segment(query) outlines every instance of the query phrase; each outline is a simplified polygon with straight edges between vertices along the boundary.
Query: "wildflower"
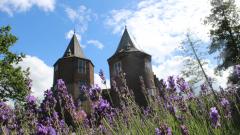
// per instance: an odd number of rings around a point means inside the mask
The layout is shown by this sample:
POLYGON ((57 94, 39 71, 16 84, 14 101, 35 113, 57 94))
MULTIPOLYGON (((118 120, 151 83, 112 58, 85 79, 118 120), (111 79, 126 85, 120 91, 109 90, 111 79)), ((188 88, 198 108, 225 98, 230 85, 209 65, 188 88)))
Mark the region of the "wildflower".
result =
POLYGON ((224 115, 226 118, 230 118, 231 116, 230 105, 229 101, 225 98, 222 98, 220 103, 221 103, 222 108, 223 106, 224 115))
POLYGON ((0 102, 0 124, 6 125, 9 121, 12 116, 13 110, 3 102, 0 102))
POLYGON ((168 87, 171 91, 173 94, 176 90, 175 85, 175 80, 173 76, 169 76, 167 82, 168 80, 168 87))
POLYGON ((206 95, 207 93, 207 91, 208 89, 206 84, 203 84, 199 87, 201 87, 201 91, 200 91, 202 95, 206 95))
POLYGON ((106 80, 102 69, 100 69, 99 74, 99 75, 101 79, 103 84, 106 84, 106 80))
POLYGON ((189 92, 187 96, 187 99, 191 100, 195 98, 194 93, 193 92, 189 92))
POLYGON ((52 111, 53 111, 56 105, 56 101, 57 102, 54 96, 53 97, 53 93, 52 90, 48 90, 44 92, 44 97, 45 95, 43 102, 41 104, 41 111, 46 113, 47 114, 52 111))
POLYGON ((240 78, 240 65, 236 65, 235 67, 235 71, 236 75, 240 78))
POLYGON ((161 135, 161 132, 159 128, 155 128, 155 134, 157 135, 161 135))
POLYGON ((164 124, 159 127, 161 128, 155 128, 155 134, 158 135, 172 135, 172 131, 170 127, 169 127, 165 124, 164 124))
POLYGON ((49 126, 51 127, 48 127, 48 134, 51 135, 57 135, 56 131, 53 127, 49 126))
POLYGON ((224 107, 227 107, 229 105, 229 101, 225 98, 222 98, 220 103, 222 103, 220 104, 224 107))
POLYGON ((188 89, 189 91, 189 86, 187 82, 182 78, 177 78, 177 80, 176 81, 181 92, 186 93, 187 93, 188 89))
POLYGON ((212 107, 211 109, 210 107, 210 113, 211 125, 215 128, 220 126, 220 115, 218 113, 218 109, 217 111, 216 107, 212 107))
POLYGON ((36 133, 37 132, 36 134, 39 135, 47 135, 48 131, 48 128, 41 124, 38 124, 37 127, 36 133))
POLYGON ((98 111, 102 112, 106 109, 110 107, 110 105, 107 100, 105 100, 101 99, 99 102, 97 109, 98 111))
POLYGON ((88 94, 90 98, 92 101, 96 101, 99 100, 100 96, 101 98, 101 88, 97 85, 89 89, 89 93, 88 94))
POLYGON ((79 110, 81 111, 76 111, 76 113, 75 118, 77 122, 81 122, 85 120, 87 117, 87 115, 85 111, 83 110, 79 110))
POLYGON ((66 87, 64 81, 62 79, 58 79, 57 82, 57 88, 58 90, 62 90, 66 89, 66 87))
POLYGON ((36 102, 36 98, 34 96, 28 95, 26 98, 27 103, 32 104, 36 102))
POLYGON ((187 127, 185 125, 181 125, 180 127, 181 129, 182 135, 189 135, 189 131, 187 127))
POLYGON ((100 124, 98 128, 99 132, 105 134, 106 134, 107 129, 106 129, 104 125, 100 124))

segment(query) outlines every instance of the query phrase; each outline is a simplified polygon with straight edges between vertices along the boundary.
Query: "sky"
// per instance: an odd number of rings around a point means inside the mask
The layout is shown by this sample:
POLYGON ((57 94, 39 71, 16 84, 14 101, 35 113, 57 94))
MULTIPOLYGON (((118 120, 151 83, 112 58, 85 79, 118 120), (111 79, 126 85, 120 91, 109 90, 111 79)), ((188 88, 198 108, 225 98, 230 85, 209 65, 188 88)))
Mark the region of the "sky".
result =
MULTIPOLYGON (((52 86, 53 76, 53 65, 63 54, 75 29, 80 44, 87 58, 91 60, 95 66, 95 83, 101 85, 101 81, 97 74, 102 68, 109 83, 109 69, 107 59, 112 56, 116 49, 120 40, 125 24, 129 32, 137 47, 138 48, 152 55, 152 67, 155 74, 160 78, 166 78, 170 75, 178 75, 183 67, 182 61, 186 58, 176 53, 185 35, 189 30, 194 36, 202 41, 204 45, 209 44, 209 38, 208 33, 210 26, 203 25, 203 21, 210 11, 210 5, 208 0, 115 0, 60 0, 0 0, 0 26, 10 25, 12 28, 12 33, 18 37, 18 41, 11 50, 17 53, 23 52, 27 56, 19 65, 24 69, 30 66, 30 76, 33 81, 32 91, 35 96, 42 98, 43 92, 52 86)), ((216 65, 216 61, 210 55, 208 58, 210 64, 205 66, 208 75, 217 79, 218 83, 225 87, 229 71, 223 72, 223 77, 215 76, 213 70, 216 65)), ((236 3, 240 6, 240 0, 236 3)))

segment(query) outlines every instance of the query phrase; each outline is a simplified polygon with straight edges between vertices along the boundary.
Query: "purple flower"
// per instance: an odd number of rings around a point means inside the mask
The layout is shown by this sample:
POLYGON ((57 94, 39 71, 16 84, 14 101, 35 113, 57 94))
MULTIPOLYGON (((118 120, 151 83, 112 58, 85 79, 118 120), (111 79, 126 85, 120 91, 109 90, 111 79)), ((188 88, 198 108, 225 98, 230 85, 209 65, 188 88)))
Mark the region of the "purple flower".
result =
POLYGON ((36 100, 36 98, 34 96, 30 95, 29 94, 26 98, 27 103, 30 104, 35 104, 36 100))
POLYGON ((200 91, 202 95, 206 95, 208 90, 207 85, 205 84, 203 84, 199 87, 201 87, 201 91, 200 91))
POLYGON ((175 92, 176 91, 175 84, 175 80, 173 76, 169 76, 167 82, 168 80, 168 87, 171 91, 172 89, 172 92, 175 92))
POLYGON ((38 124, 37 127, 36 131, 37 133, 35 134, 40 135, 47 135, 48 133, 48 128, 41 124, 38 124))
POLYGON ((66 89, 66 87, 64 81, 62 79, 58 79, 57 82, 57 88, 60 89, 66 89))
POLYGON ((106 80, 102 69, 100 69, 99 74, 99 75, 101 79, 103 84, 106 84, 106 80))
POLYGON ((13 116, 13 110, 3 102, 0 102, 0 124, 6 125, 6 123, 7 125, 9 121, 13 116))
POLYGON ((195 98, 195 97, 193 92, 189 92, 187 96, 187 100, 188 98, 190 100, 195 98))
POLYGON ((180 127, 181 129, 182 135, 189 135, 189 131, 187 127, 185 125, 181 125, 180 127))
POLYGON ((172 135, 172 131, 170 127, 169 127, 165 124, 163 124, 159 127, 161 128, 155 128, 155 134, 158 135, 172 135))
POLYGON ((159 128, 155 128, 155 134, 157 135, 161 135, 161 132, 159 128))
POLYGON ((215 128, 220 126, 220 115, 218 113, 218 109, 217 111, 216 107, 212 107, 211 109, 210 107, 210 113, 211 125, 215 128))
POLYGON ((96 109, 100 112, 102 112, 110 107, 110 105, 107 100, 100 99, 100 100, 96 109))
POLYGON ((55 129, 51 126, 44 126, 43 124, 39 123, 38 124, 36 128, 36 134, 39 135, 57 135, 57 133, 55 129))
POLYGON ((181 92, 186 93, 188 92, 189 88, 189 86, 187 82, 182 78, 177 78, 177 80, 176 81, 181 92))
POLYGON ((228 106, 230 104, 228 100, 226 98, 222 98, 220 104, 221 102, 221 104, 224 108, 228 106))
POLYGON ((44 112, 48 114, 50 111, 53 111, 56 105, 56 101, 57 102, 54 96, 53 97, 53 93, 52 90, 48 90, 44 92, 44 97, 45 95, 43 102, 41 104, 41 108, 42 112, 44 112))
POLYGON ((235 68, 235 72, 240 79, 240 65, 236 65, 235 68))
POLYGON ((90 98, 92 101, 96 101, 99 100, 100 96, 101 98, 101 89, 98 85, 94 85, 96 86, 90 88, 88 94, 90 98))
POLYGON ((231 118, 231 112, 230 105, 229 101, 225 98, 222 98, 220 103, 221 103, 222 108, 223 106, 224 117, 227 118, 231 118))
POLYGON ((48 127, 48 134, 51 135, 57 135, 56 131, 53 127, 49 126, 51 127, 48 127))

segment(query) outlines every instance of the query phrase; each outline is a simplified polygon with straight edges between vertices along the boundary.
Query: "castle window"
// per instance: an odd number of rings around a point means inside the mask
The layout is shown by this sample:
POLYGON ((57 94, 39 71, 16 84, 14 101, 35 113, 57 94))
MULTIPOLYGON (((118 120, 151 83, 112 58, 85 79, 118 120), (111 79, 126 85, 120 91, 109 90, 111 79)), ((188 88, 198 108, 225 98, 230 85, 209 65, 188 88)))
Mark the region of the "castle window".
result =
POLYGON ((86 61, 80 60, 78 62, 78 72, 81 73, 86 73, 86 61))
POLYGON ((122 71, 121 64, 120 60, 118 63, 117 61, 114 65, 114 74, 117 75, 122 71))
POLYGON ((149 61, 145 62, 145 69, 149 72, 150 72, 152 68, 151 67, 151 62, 147 62, 149 61))
POLYGON ((58 71, 58 65, 55 65, 54 70, 54 71, 58 71))

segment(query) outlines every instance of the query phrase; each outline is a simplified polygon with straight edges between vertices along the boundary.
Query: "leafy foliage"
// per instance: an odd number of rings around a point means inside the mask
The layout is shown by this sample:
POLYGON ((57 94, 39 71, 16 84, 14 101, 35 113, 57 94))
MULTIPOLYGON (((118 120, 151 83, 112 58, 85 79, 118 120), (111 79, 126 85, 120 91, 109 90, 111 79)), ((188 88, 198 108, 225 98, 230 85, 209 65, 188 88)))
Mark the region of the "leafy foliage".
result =
POLYGON ((28 78, 28 71, 22 71, 20 67, 14 67, 14 64, 16 64, 21 61, 24 56, 23 54, 17 54, 10 51, 10 49, 17 40, 17 38, 9 32, 11 30, 10 26, 5 26, 7 27, 2 27, 0 30, 0 100, 5 101, 9 99, 13 99, 21 101, 23 101, 25 96, 26 96, 29 91, 29 88, 28 83, 30 83, 30 81, 28 78))
POLYGON ((210 34, 211 40, 211 44, 209 48, 209 52, 212 53, 218 52, 220 53, 218 57, 221 61, 218 66, 218 70, 226 69, 231 66, 237 65, 240 61, 240 22, 239 13, 238 9, 235 4, 235 0, 211 0, 211 5, 212 7, 210 15, 206 17, 205 24, 209 24, 211 25, 210 34))

